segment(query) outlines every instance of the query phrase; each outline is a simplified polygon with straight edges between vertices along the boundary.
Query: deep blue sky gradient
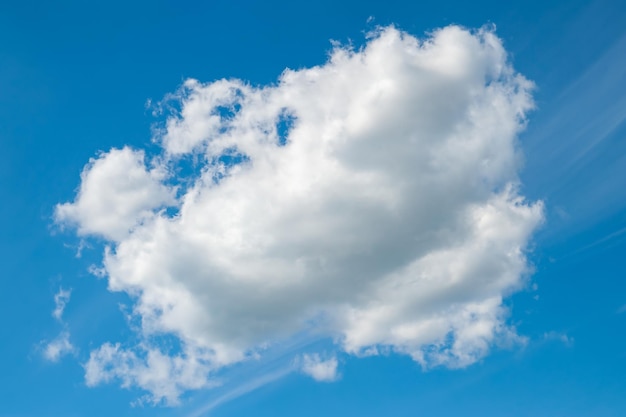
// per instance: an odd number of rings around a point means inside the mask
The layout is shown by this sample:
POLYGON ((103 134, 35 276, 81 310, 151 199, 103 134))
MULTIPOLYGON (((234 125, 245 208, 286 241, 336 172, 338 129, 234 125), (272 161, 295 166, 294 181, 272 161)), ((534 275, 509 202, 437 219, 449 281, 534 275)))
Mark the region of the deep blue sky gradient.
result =
POLYGON ((235 77, 257 84, 273 83, 285 67, 298 68, 324 63, 333 40, 363 44, 364 33, 378 25, 394 24, 415 35, 452 23, 474 28, 494 22, 516 69, 538 85, 535 96, 538 107, 521 139, 527 162, 522 176, 526 196, 547 202, 547 221, 536 237, 532 256, 538 290, 518 293, 507 302, 512 308, 511 322, 530 340, 525 349, 499 350, 466 370, 436 370, 425 373, 407 357, 341 358, 341 381, 323 385, 295 373, 223 404, 211 413, 216 416, 551 416, 626 416, 626 311, 620 312, 626 305, 626 148, 626 3, 617 0, 583 1, 364 1, 324 0, 316 2, 252 1, 1 2, 0 7, 0 343, 0 417, 131 416, 187 416, 215 397, 211 392, 192 393, 178 409, 129 407, 140 393, 110 385, 87 389, 81 364, 90 350, 109 340, 132 337, 117 304, 129 301, 124 296, 106 292, 106 282, 89 275, 87 267, 99 259, 100 247, 86 248, 81 258, 74 258, 76 241, 52 227, 51 215, 55 204, 72 198, 84 163, 99 151, 128 144, 139 147, 150 146, 150 129, 155 120, 146 106, 147 99, 159 100, 189 76, 204 81, 235 77), (53 365, 42 360, 39 341, 52 338, 63 328, 52 319, 53 296, 60 286, 74 290, 65 318, 80 352, 53 365), (571 339, 568 343, 544 335, 559 333, 571 339))

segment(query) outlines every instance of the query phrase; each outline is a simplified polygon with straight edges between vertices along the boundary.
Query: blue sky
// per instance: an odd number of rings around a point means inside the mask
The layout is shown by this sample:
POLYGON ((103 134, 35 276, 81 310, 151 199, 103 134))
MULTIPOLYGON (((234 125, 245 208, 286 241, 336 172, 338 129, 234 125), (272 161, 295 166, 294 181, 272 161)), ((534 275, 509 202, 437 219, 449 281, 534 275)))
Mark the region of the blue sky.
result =
MULTIPOLYGON (((1 270, 0 417, 144 415, 148 416, 349 415, 621 416, 626 414, 626 269, 622 260, 626 245, 626 9, 619 1, 521 2, 323 2, 305 5, 292 2, 168 2, 25 2, 0 5, 0 116, 1 270), (456 330, 442 339, 395 339, 377 327, 369 339, 338 310, 318 310, 338 320, 326 322, 313 315, 307 328, 284 319, 293 311, 290 296, 314 309, 338 299, 362 317, 381 318, 345 294, 358 291, 364 284, 339 275, 328 285, 303 287, 317 299, 286 293, 259 304, 249 283, 237 284, 243 295, 204 287, 205 275, 187 270, 185 265, 204 265, 205 255, 183 252, 190 259, 162 267, 173 281, 197 289, 199 314, 224 314, 210 329, 182 320, 163 321, 149 300, 141 306, 124 267, 139 267, 117 254, 99 278, 89 268, 102 266, 104 247, 158 244, 152 216, 174 216, 181 207, 161 185, 157 164, 171 171, 163 186, 177 184, 179 193, 187 192, 187 181, 195 181, 193 159, 167 158, 192 138, 194 116, 178 112, 220 79, 246 80, 237 86, 250 101, 238 103, 253 117, 262 118, 262 109, 282 105, 281 91, 300 92, 299 76, 314 65, 345 72, 356 84, 363 74, 400 70, 389 65, 404 49, 374 48, 375 42, 365 34, 391 25, 421 40, 452 23, 473 30, 441 41, 442 46, 482 38, 480 46, 468 46, 469 62, 481 66, 501 58, 533 83, 534 110, 526 109, 527 128, 517 134, 502 130, 485 149, 491 160, 518 167, 511 172, 504 167, 478 175, 471 165, 464 177, 481 179, 470 202, 486 211, 508 181, 519 184, 515 192, 527 199, 519 218, 504 225, 528 258, 516 258, 502 273, 511 273, 515 283, 497 290, 503 301, 491 310, 492 333, 474 339, 437 365, 438 356, 427 356, 421 366, 416 355, 458 341, 470 326, 450 313, 460 304, 449 293, 438 314, 456 330), (159 387, 140 383, 155 369, 141 367, 149 349, 189 359, 193 354, 201 358, 185 364, 195 377, 183 380, 177 404, 150 403, 159 387), (105 180, 90 189, 80 174, 92 157, 105 169, 116 161, 135 169, 152 201, 130 202, 138 193, 122 193, 105 180), (348 63, 325 66, 333 47, 331 40, 385 59, 352 73, 348 63), (141 227, 149 238, 127 233, 124 220, 107 214, 126 203, 131 209, 169 206, 164 214, 142 214, 141 227), (478 29, 491 23, 509 57, 504 59, 488 48, 478 29), (204 337, 228 344, 228 359, 205 358, 204 337), (118 342, 117 362, 90 361, 90 355, 118 342), (95 196, 96 212, 85 210, 76 193, 81 184, 95 196), (294 70, 293 90, 279 89, 277 79, 286 67, 294 70), (66 337, 70 347, 56 359, 47 346, 66 337), (274 332, 254 328, 254 315, 265 318, 274 332), (542 222, 531 214, 532 202, 543 201, 542 222), (278 98, 266 101, 256 94, 262 85, 278 98), (165 96, 173 108, 153 115, 165 96), (152 172, 145 169, 134 150, 142 150, 152 172), (118 291, 109 291, 111 275, 119 279, 118 291), (96 370, 90 384, 85 374, 90 362, 96 370), (189 77, 203 83, 178 89, 189 77), (246 359, 235 358, 239 345, 245 346, 246 359), (222 309, 204 308, 225 299, 222 309), (71 208, 60 216, 58 203, 71 208), (374 345, 378 355, 365 354, 374 345)), ((416 91, 411 107, 370 106, 364 124, 384 137, 400 137, 404 125, 420 134, 440 134, 426 122, 453 117, 438 111, 423 120, 417 116, 425 102, 448 109, 454 95, 434 78, 427 85, 437 85, 433 97, 409 83, 399 90, 416 91)), ((231 218, 218 212, 281 197, 268 191, 256 200, 245 200, 269 178, 279 178, 279 171, 246 171, 227 173, 227 179, 213 188, 233 190, 213 197, 224 204, 189 207, 190 213, 211 209, 219 227, 231 218)), ((380 162, 394 185, 431 172, 391 151, 393 161, 373 160, 367 144, 350 148, 345 167, 365 169, 380 162)), ((393 248, 347 269, 356 273, 385 267, 403 249, 401 232, 365 228, 366 248, 393 248)), ((298 101, 292 144, 306 143, 307 109, 317 109, 310 96, 336 103, 365 89, 358 83, 353 91, 312 89, 298 101)), ((320 207, 350 207, 349 216, 333 219, 350 231, 348 217, 368 224, 367 208, 349 193, 345 200, 321 199, 320 207)), ((456 229, 433 214, 401 218, 406 229, 436 233, 456 229), (422 224, 440 224, 435 232, 422 224)), ((251 159, 285 167, 315 167, 305 152, 284 158, 250 148, 251 159)), ((144 274, 138 288, 185 305, 174 290, 144 274)), ((280 221, 267 224, 291 228, 326 217, 308 217, 279 206, 280 221)), ((248 252, 219 252, 230 244, 225 233, 214 246, 199 244, 219 260, 231 261, 248 252)), ((223 229, 189 213, 198 230, 260 231, 242 219, 231 229, 223 229)), ((448 204, 438 191, 415 183, 424 199, 398 199, 409 208, 425 199, 448 204)), ((401 302, 383 297, 382 281, 374 273, 370 283, 382 285, 380 292, 360 294, 393 309, 401 302)), ((341 248, 340 232, 321 227, 319 242, 341 248)), ((446 161, 470 161, 470 153, 439 153, 435 144, 422 144, 446 161)), ((283 245, 281 261, 290 248, 307 248, 319 241, 294 239, 283 245)), ((430 324, 411 308, 432 299, 407 300, 413 323, 430 324)), ((281 273, 253 265, 254 273, 266 280, 281 273)), ((505 89, 517 84, 504 74, 491 80, 505 89)), ((319 188, 322 197, 360 188, 319 188)), ((461 259, 453 236, 440 244, 461 259)), ((449 212, 466 209, 467 201, 454 199, 449 212)), ((507 238, 494 243, 493 253, 511 241, 507 238)), ((444 178, 444 194, 458 183, 444 178)), ((514 112, 514 95, 501 93, 514 112)), ((436 254, 435 248, 420 246, 421 253, 436 254)), ((494 113, 476 101, 477 112, 494 113)), ((516 205, 504 197, 503 211, 516 205)), ((292 236, 278 231, 260 237, 292 236)), ((333 114, 342 120, 340 103, 333 114)), ((481 272, 493 267, 486 259, 481 272)), ((480 82, 480 95, 490 91, 480 82)), ((471 302, 488 303, 482 295, 471 302)))

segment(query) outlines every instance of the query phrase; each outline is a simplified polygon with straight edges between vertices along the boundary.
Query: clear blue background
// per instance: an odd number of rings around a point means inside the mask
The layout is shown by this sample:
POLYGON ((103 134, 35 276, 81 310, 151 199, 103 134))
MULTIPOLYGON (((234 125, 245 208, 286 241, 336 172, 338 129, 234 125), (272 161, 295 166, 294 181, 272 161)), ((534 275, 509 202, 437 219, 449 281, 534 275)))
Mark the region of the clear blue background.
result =
POLYGON ((536 237, 533 255, 538 290, 519 293, 508 300, 518 332, 529 337, 527 348, 495 352, 479 363, 461 371, 438 370, 424 373, 406 357, 342 358, 340 382, 322 385, 295 373, 225 403, 211 411, 214 416, 626 416, 626 398, 626 174, 626 3, 619 1, 382 1, 152 1, 0 2, 0 417, 129 416, 187 416, 216 397, 208 391, 189 395, 181 408, 130 408, 129 403, 141 393, 113 386, 85 388, 81 366, 90 348, 130 335, 118 307, 124 296, 106 293, 106 283, 86 273, 87 266, 99 258, 99 249, 85 250, 82 259, 75 258, 75 242, 50 227, 54 204, 72 199, 84 163, 98 151, 121 145, 149 146, 152 117, 145 107, 146 99, 159 100, 189 76, 204 81, 233 76, 259 84, 273 82, 285 67, 296 68, 324 63, 332 40, 362 44, 365 30, 392 23, 414 35, 452 23, 475 27, 494 22, 517 70, 537 83, 537 109, 521 139, 527 162, 522 176, 528 197, 547 201, 548 220, 536 237), (54 338, 62 328, 51 316, 53 296, 60 286, 75 290, 65 315, 74 343, 82 349, 77 358, 66 357, 56 364, 47 363, 39 353, 41 340, 54 338), (569 336, 570 344, 545 336, 552 331, 569 336))

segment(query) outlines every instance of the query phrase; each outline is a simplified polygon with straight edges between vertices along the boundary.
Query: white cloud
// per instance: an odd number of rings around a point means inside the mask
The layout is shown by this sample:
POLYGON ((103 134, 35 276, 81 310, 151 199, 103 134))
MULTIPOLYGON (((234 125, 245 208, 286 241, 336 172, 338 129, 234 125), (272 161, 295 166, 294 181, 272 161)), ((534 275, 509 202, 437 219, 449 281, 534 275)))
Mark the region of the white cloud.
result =
POLYGON ((301 371, 310 376, 317 381, 324 382, 330 382, 334 381, 338 378, 338 374, 337 370, 338 364, 336 357, 324 360, 317 354, 310 355, 306 354, 302 356, 302 362, 301 371))
POLYGON ((81 185, 74 203, 61 204, 56 207, 55 218, 58 224, 78 225, 79 235, 99 235, 111 240, 122 240, 135 225, 154 216, 153 210, 174 202, 173 195, 175 190, 170 190, 159 182, 163 177, 163 173, 158 169, 146 170, 144 152, 125 147, 121 149, 114 149, 98 158, 92 158, 81 175, 81 185))
POLYGON ((137 386, 152 393, 145 399, 155 404, 163 402, 167 404, 174 405, 178 403, 180 394, 186 390, 207 387, 213 384, 207 379, 210 368, 208 363, 202 356, 201 352, 188 352, 173 356, 167 355, 157 349, 143 345, 136 351, 121 348, 119 344, 113 345, 108 343, 91 352, 89 360, 85 365, 85 378, 88 386, 93 386, 116 379, 120 380, 123 387, 137 386))
POLYGON ((489 30, 472 32, 453 26, 436 31, 424 41, 392 28, 379 29, 360 51, 336 47, 327 63, 310 69, 286 70, 275 85, 257 88, 236 79, 205 84, 189 79, 176 96, 182 111, 170 115, 157 141, 163 152, 147 160, 143 152, 127 148, 105 152, 86 166, 76 201, 57 206, 57 221, 76 225, 79 235, 95 234, 111 240, 102 264, 111 290, 129 292, 135 299, 134 312, 141 320, 141 337, 149 343, 132 351, 108 344, 93 352, 86 368, 89 385, 116 380, 151 391, 155 400, 175 401, 183 390, 205 386, 209 372, 259 354, 265 345, 310 328, 335 339, 344 351, 362 356, 384 348, 409 355, 425 366, 465 367, 485 356, 492 345, 518 338, 507 324, 503 298, 524 286, 529 269, 525 253, 531 234, 543 219, 542 203, 527 203, 519 193, 517 174, 521 159, 516 138, 533 106, 530 82, 512 70, 500 40, 489 30), (202 360, 192 360, 177 371, 170 358, 150 341, 153 335, 171 334, 180 339, 185 358, 201 350, 202 360), (161 209, 169 204, 176 213, 161 209))
POLYGON ((68 331, 64 331, 59 334, 59 336, 50 342, 45 345, 43 352, 44 357, 48 360, 52 362, 57 362, 61 357, 74 352, 75 350, 69 339, 70 336, 68 331))
POLYGON ((62 322, 62 317, 66 306, 70 299, 71 294, 71 290, 65 290, 62 288, 60 288, 58 293, 54 295, 55 307, 52 314, 55 319, 62 322))

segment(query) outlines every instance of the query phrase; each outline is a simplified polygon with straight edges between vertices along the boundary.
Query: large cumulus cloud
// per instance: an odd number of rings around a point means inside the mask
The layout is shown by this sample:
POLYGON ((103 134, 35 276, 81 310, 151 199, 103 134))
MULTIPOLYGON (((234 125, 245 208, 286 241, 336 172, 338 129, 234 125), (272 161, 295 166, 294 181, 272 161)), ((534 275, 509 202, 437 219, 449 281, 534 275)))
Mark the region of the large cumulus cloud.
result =
POLYGON ((93 352, 87 367, 92 385, 115 377, 153 392, 153 399, 174 402, 182 390, 209 385, 209 372, 258 354, 271 343, 309 328, 334 338, 339 348, 354 354, 371 354, 383 349, 408 354, 424 366, 464 367, 483 357, 494 344, 517 337, 507 323, 503 298, 523 286, 528 267, 525 251, 532 233, 542 219, 542 203, 527 203, 520 194, 517 173, 521 162, 516 139, 532 106, 531 83, 512 69, 500 40, 489 30, 470 31, 454 26, 435 31, 423 41, 389 26, 371 34, 362 50, 335 47, 325 65, 284 72, 275 85, 253 86, 237 79, 205 83, 189 79, 171 99, 178 103, 155 138, 162 152, 147 159, 142 151, 125 147, 104 153, 86 165, 77 199, 57 207, 57 221, 76 225, 79 233, 97 235, 109 241, 102 264, 111 290, 129 292, 135 299, 134 312, 141 320, 142 345, 134 348, 108 344, 93 352), (172 358, 150 343, 151 336, 176 335, 183 348, 172 358), (151 373, 150 360, 166 364, 151 373))

